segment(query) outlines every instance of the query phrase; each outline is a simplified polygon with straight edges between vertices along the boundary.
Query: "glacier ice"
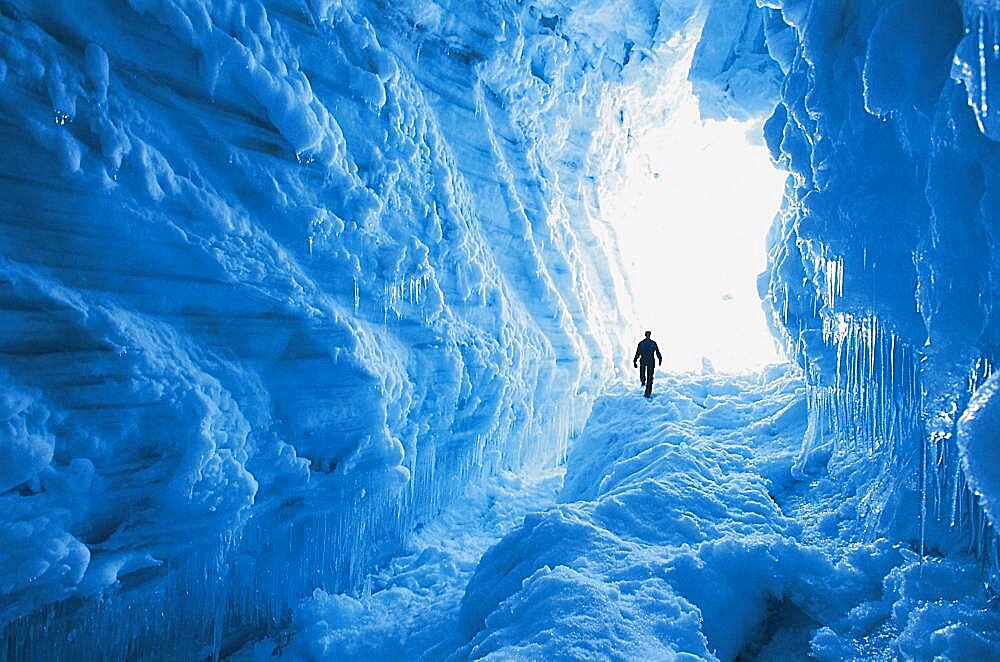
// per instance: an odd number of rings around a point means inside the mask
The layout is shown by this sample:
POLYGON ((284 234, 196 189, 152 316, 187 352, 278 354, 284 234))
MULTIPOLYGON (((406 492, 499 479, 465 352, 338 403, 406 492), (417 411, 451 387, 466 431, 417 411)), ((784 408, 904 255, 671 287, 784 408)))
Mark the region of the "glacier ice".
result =
POLYGON ((997 572, 997 542, 991 521, 970 484, 977 484, 958 438, 959 420, 993 370, 995 340, 992 284, 993 155, 996 149, 988 118, 989 77, 996 51, 988 25, 996 9, 991 3, 910 2, 765 2, 766 24, 784 34, 775 57, 786 73, 777 108, 764 130, 772 155, 790 171, 783 209, 772 232, 769 273, 759 283, 775 326, 806 373, 815 423, 807 434, 800 465, 805 468, 813 451, 847 443, 867 452, 884 467, 884 476, 870 486, 869 510, 883 525, 916 542, 921 552, 948 550, 961 545, 972 547, 997 572))
MULTIPOLYGON (((372 576, 401 582, 417 530, 491 482, 567 462, 562 504, 493 529, 499 544, 448 577, 460 655, 529 655, 564 650, 732 657, 781 620, 780 636, 805 636, 814 656, 829 660, 888 648, 910 658, 958 657, 994 651, 995 608, 986 606, 1000 579, 996 442, 997 102, 1000 8, 994 0, 630 0, 459 2, 455 0, 131 0, 127 3, 5 0, 0 3, 0 355, 0 655, 8 659, 217 658, 292 636, 289 653, 329 655, 350 638, 323 617, 369 618, 372 576), (671 114, 660 84, 688 54, 688 78, 705 118, 762 118, 770 155, 789 175, 758 287, 775 334, 804 378, 772 373, 764 385, 712 376, 677 381, 647 436, 608 423, 640 404, 606 387, 622 375, 633 313, 617 237, 601 207, 636 136, 671 114), (841 540, 840 557, 816 551, 821 540, 841 540), (709 581, 731 598, 719 603, 700 584, 709 581)), ((428 578, 458 557, 445 555, 413 562, 414 577, 428 578)))
MULTIPOLYGON (((226 652, 233 638, 253 636, 281 621, 286 605, 315 588, 352 588, 471 480, 496 471, 557 460, 614 366, 624 292, 611 232, 595 209, 595 180, 609 157, 598 128, 615 122, 607 77, 623 65, 605 56, 603 43, 618 40, 597 17, 579 17, 579 44, 569 45, 546 26, 552 15, 516 5, 487 8, 461 3, 380 3, 159 1, 38 3, 18 0, 0 4, 2 195, 3 411, 0 530, 5 549, 0 614, 15 656, 60 655, 51 632, 74 633, 78 656, 114 649, 127 658, 166 649, 181 657, 226 652)), ((632 40, 649 39, 652 16, 637 13, 632 40)))

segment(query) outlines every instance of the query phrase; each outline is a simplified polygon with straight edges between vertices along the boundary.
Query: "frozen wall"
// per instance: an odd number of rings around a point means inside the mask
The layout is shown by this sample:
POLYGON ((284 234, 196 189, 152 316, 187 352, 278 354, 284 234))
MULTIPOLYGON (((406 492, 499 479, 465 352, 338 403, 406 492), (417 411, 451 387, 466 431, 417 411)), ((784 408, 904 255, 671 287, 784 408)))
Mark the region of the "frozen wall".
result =
POLYGON ((982 511, 998 498, 995 453, 995 387, 980 390, 992 371, 998 348, 997 292, 998 150, 993 100, 1000 54, 997 5, 990 2, 843 0, 788 1, 766 0, 762 4, 767 47, 786 75, 779 104, 764 131, 774 158, 790 171, 784 208, 772 232, 769 271, 759 282, 777 330, 788 338, 790 351, 805 370, 809 384, 810 424, 796 470, 806 474, 822 463, 836 471, 841 453, 869 453, 873 458, 863 511, 879 530, 892 529, 928 554, 970 547, 997 569, 997 544, 992 518, 982 511))
POLYGON ((558 460, 603 383, 613 377, 629 303, 612 233, 597 213, 597 184, 616 164, 628 139, 621 108, 638 69, 655 66, 651 47, 665 43, 692 16, 696 3, 618 3, 612 13, 598 4, 455 2, 132 0, 128 2, 0 1, 0 331, 0 618, 7 656, 30 659, 71 654, 77 659, 115 651, 124 657, 217 655, 281 622, 287 603, 317 587, 345 589, 395 550, 412 528, 482 473, 558 460))

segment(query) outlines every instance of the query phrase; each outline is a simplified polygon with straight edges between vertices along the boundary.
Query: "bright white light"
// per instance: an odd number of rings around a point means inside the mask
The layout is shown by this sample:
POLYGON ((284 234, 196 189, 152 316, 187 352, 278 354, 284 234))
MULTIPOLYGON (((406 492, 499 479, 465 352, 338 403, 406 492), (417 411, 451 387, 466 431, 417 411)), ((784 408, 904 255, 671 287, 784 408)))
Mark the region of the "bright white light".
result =
POLYGON ((779 207, 786 175, 772 166, 765 146, 748 142, 748 135, 760 135, 760 123, 700 122, 695 98, 689 94, 671 114, 670 124, 647 131, 630 150, 623 187, 605 200, 605 207, 617 228, 623 257, 630 274, 637 315, 635 341, 649 328, 664 354, 664 366, 676 370, 701 369, 703 357, 708 358, 718 370, 736 372, 783 360, 768 329, 756 289, 757 275, 766 269, 765 236, 779 207))

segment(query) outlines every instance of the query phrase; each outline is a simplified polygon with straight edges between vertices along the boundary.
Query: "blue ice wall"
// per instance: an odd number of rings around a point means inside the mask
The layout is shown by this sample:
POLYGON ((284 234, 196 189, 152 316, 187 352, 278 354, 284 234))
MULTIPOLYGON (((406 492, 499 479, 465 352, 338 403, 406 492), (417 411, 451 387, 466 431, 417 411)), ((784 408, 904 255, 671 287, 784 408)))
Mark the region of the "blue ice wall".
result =
POLYGON ((765 136, 775 159, 790 172, 785 202, 770 239, 769 271, 759 283, 776 330, 785 335, 791 353, 804 369, 809 383, 810 424, 796 470, 807 474, 819 463, 836 469, 840 453, 869 453, 873 459, 862 510, 879 530, 891 529, 928 553, 971 547, 997 571, 997 537, 983 507, 1000 497, 994 489, 999 464, 989 461, 989 452, 969 453, 996 444, 996 430, 985 424, 959 423, 962 417, 993 417, 992 388, 975 397, 992 373, 998 350, 997 290, 998 166, 993 83, 1000 60, 997 5, 989 2, 838 0, 766 1, 763 8, 768 48, 785 73, 779 106, 765 126, 765 136))
POLYGON ((139 0, 104 2, 6 0, 0 3, 0 351, 0 619, 8 657, 31 659, 217 655, 282 623, 285 605, 317 587, 343 591, 399 546, 409 531, 484 472, 556 461, 614 367, 628 301, 612 232, 597 211, 596 184, 620 156, 628 139, 615 96, 626 68, 656 39, 664 41, 693 14, 695 3, 620 2, 615 11, 553 2, 439 2, 139 0))

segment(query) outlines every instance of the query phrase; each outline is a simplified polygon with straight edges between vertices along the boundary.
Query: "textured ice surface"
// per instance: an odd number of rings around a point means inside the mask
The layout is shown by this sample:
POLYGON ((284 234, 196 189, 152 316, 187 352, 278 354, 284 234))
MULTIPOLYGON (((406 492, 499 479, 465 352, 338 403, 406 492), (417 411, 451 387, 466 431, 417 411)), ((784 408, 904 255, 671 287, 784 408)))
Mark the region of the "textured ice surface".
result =
POLYGON ((280 618, 284 604, 314 590, 350 587, 474 477, 559 460, 570 430, 581 426, 594 395, 613 373, 628 302, 612 234, 595 208, 598 182, 619 156, 627 134, 616 109, 629 52, 664 44, 694 8, 661 17, 646 3, 629 4, 608 17, 598 3, 575 12, 507 3, 237 2, 150 0, 98 2, 0 2, 0 223, 0 353, 0 560, 0 624, 16 619, 7 638, 19 656, 35 657, 73 631, 84 657, 90 645, 131 658, 174 649, 179 657, 216 653, 280 618), (84 598, 70 607, 40 608, 69 597, 84 598), (42 634, 53 615, 58 635, 42 634))
POLYGON ((484 551, 517 524, 525 513, 552 506, 561 483, 562 472, 550 472, 523 479, 504 473, 471 488, 430 524, 419 529, 408 542, 405 552, 366 581, 359 595, 333 594, 318 590, 298 607, 291 628, 240 653, 243 659, 270 659, 277 655, 289 659, 443 659, 465 643, 459 625, 459 609, 464 589, 484 551))
POLYGON ((701 39, 696 50, 689 74, 700 103, 702 117, 717 119, 755 119, 769 114, 776 103, 783 77, 782 69, 769 50, 766 29, 769 16, 757 8, 755 3, 749 3, 744 0, 714 0, 709 3, 703 33, 707 38, 701 39))
MULTIPOLYGON (((996 572, 998 555, 993 523, 982 507, 990 476, 977 477, 977 460, 959 459, 958 421, 976 399, 976 393, 993 371, 1000 329, 994 315, 996 298, 997 136, 990 101, 1000 49, 996 31, 998 8, 995 2, 887 1, 815 2, 765 1, 765 34, 770 52, 786 73, 776 111, 766 125, 765 136, 776 160, 790 171, 783 210, 772 232, 769 273, 759 281, 776 329, 787 337, 789 353, 805 370, 812 418, 800 464, 822 463, 831 446, 868 454, 884 468, 871 486, 865 515, 913 542, 921 552, 973 548, 996 572)), ((993 433, 979 433, 974 445, 980 453, 993 433)))
POLYGON ((759 377, 664 376, 651 403, 640 397, 638 388, 619 386, 596 402, 593 416, 570 452, 558 505, 552 505, 552 483, 500 483, 473 492, 413 539, 417 549, 377 574, 361 596, 317 594, 300 606, 290 630, 243 653, 244 659, 340 659, 577 659, 581 660, 678 659, 822 659, 989 659, 1000 640, 1000 615, 982 584, 978 561, 967 555, 924 561, 896 540, 874 537, 863 543, 858 511, 868 479, 865 460, 844 452, 831 458, 829 471, 796 480, 790 473, 808 419, 804 385, 798 376, 779 368, 759 377), (485 541, 510 531, 475 564, 485 541))
POLYGON ((439 2, 137 0, 110 2, 0 1, 0 505, 0 615, 5 655, 18 658, 213 657, 290 628, 288 607, 319 587, 328 597, 358 589, 370 570, 403 546, 410 533, 483 476, 557 462, 617 364, 630 306, 613 233, 599 211, 601 191, 615 186, 632 135, 671 111, 654 93, 688 37, 708 23, 690 74, 706 116, 751 116, 779 100, 764 134, 775 160, 791 174, 759 290, 806 381, 802 434, 767 479, 812 486, 797 507, 816 514, 817 536, 899 541, 916 556, 876 546, 861 560, 833 561, 767 498, 766 481, 745 466, 753 452, 722 433, 750 424, 744 399, 717 401, 685 425, 704 427, 697 456, 681 440, 639 436, 636 451, 664 461, 665 489, 587 435, 573 451, 566 504, 534 518, 504 540, 509 569, 488 552, 467 593, 462 618, 471 654, 536 653, 579 625, 604 653, 612 640, 641 656, 678 651, 732 655, 758 630, 771 602, 795 607, 779 618, 820 620, 829 630, 810 644, 832 659, 892 639, 906 656, 979 656, 994 629, 977 577, 961 556, 971 550, 996 588, 994 368, 1000 336, 996 315, 998 148, 995 95, 1000 9, 994 0, 856 0, 439 2), (676 488, 686 477, 728 487, 738 507, 708 500, 686 516, 661 505, 690 498, 676 488), (745 570, 749 597, 727 603, 732 621, 693 617, 722 611, 693 578, 710 576, 724 596, 736 580, 728 564, 745 570), (700 542, 685 547, 681 530, 629 519, 628 499, 651 504, 700 542), (516 615, 538 609, 558 617, 520 632, 516 615), (673 610, 655 624, 634 617, 655 604, 673 610), (858 576, 874 598, 840 597, 858 576), (811 590, 831 587, 831 604, 815 605, 811 590), (871 631, 858 608, 892 631, 871 631), (602 604, 601 618, 578 609, 602 604), (571 468, 594 466, 585 480, 571 468))
POLYGON ((613 392, 598 401, 587 427, 571 449, 560 507, 532 516, 483 557, 463 600, 463 624, 472 641, 460 654, 471 658, 538 659, 565 656, 577 659, 734 659, 739 653, 749 659, 888 659, 898 654, 911 659, 977 659, 994 655, 1000 617, 980 579, 978 564, 969 556, 925 564, 897 543, 880 537, 861 544, 856 510, 862 497, 848 476, 864 472, 864 461, 846 454, 832 460, 829 473, 798 481, 789 474, 807 420, 803 385, 795 375, 774 371, 767 380, 707 377, 663 380, 651 404, 638 397, 637 388, 613 392))
POLYGON ((959 422, 957 444, 961 454, 961 467, 968 479, 969 488, 979 497, 979 502, 992 523, 1000 520, 1000 444, 997 439, 1000 432, 1000 394, 1000 374, 994 374, 974 395, 959 422))

